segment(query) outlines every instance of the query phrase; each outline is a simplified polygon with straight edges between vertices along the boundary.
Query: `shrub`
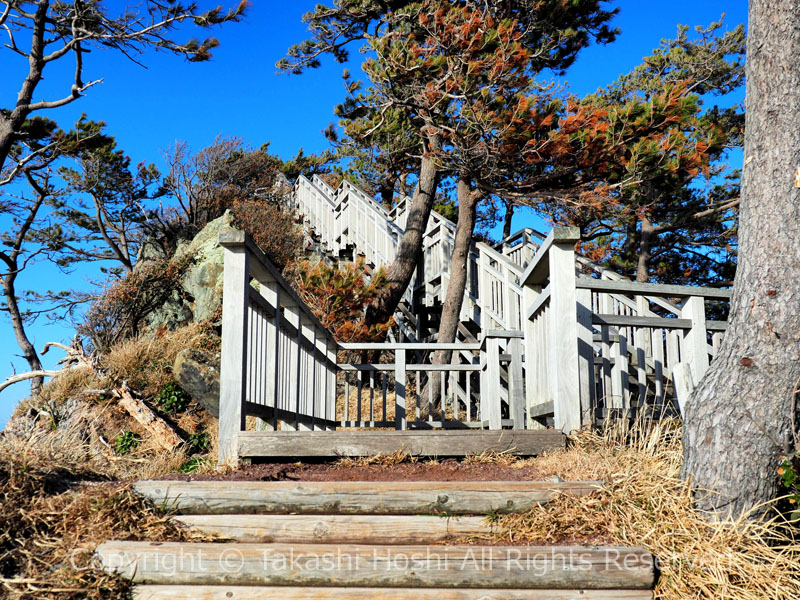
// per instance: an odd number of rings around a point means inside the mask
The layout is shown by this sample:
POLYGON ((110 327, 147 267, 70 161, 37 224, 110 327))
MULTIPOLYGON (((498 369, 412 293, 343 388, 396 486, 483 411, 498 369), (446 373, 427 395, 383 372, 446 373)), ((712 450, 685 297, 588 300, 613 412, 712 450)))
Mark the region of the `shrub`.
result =
POLYGON ((157 401, 163 410, 168 413, 176 413, 185 410, 191 400, 189 394, 175 382, 168 382, 162 389, 157 401))
POLYGON ((120 455, 125 455, 138 446, 141 439, 139 435, 131 431, 125 431, 116 437, 115 442, 115 454, 120 455))
POLYGON ((238 201, 233 204, 232 212, 235 225, 249 234, 265 254, 278 268, 282 270, 295 261, 302 255, 304 248, 304 240, 301 228, 295 221, 295 215, 289 210, 283 208, 276 204, 264 201, 238 201))
POLYGON ((125 277, 115 282, 96 300, 91 304, 84 321, 78 328, 79 333, 86 336, 97 351, 104 352, 120 341, 134 337, 140 332, 141 325, 147 315, 164 304, 175 292, 181 289, 181 283, 185 274, 194 261, 194 257, 186 257, 176 260, 150 260, 138 265, 134 271, 125 277))
POLYGON ((207 432, 198 432, 189 435, 187 440, 189 445, 193 451, 201 453, 206 452, 211 448, 211 441, 207 432))
POLYGON ((384 339, 388 330, 393 324, 392 320, 384 324, 367 327, 365 320, 365 308, 376 297, 384 283, 384 272, 379 270, 368 284, 367 275, 363 260, 356 263, 340 264, 336 266, 329 266, 322 262, 313 265, 307 261, 296 265, 295 286, 299 294, 320 321, 334 336, 339 342, 365 342, 380 341, 384 339))

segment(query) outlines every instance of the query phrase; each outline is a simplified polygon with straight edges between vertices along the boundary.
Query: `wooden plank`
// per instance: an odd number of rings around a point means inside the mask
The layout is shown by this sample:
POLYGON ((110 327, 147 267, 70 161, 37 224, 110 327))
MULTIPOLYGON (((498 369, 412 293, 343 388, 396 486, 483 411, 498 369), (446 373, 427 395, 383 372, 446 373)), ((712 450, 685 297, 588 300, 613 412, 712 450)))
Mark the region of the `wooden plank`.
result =
POLYGON ((367 350, 374 351, 378 350, 382 351, 401 350, 421 350, 425 351, 448 350, 459 351, 464 350, 471 351, 480 350, 481 344, 477 342, 432 343, 404 343, 383 342, 379 343, 340 343, 339 347, 344 350, 367 350))
POLYGON ((523 358, 522 354, 523 344, 522 340, 518 339, 511 339, 509 342, 509 349, 511 353, 511 360, 509 366, 509 412, 510 416, 513 421, 513 428, 520 430, 525 429, 525 417, 524 413, 525 405, 525 396, 523 370, 523 358))
MULTIPOLYGON (((484 431, 374 431, 303 432, 299 434, 287 431, 273 432, 242 432, 239 438, 240 456, 296 459, 297 458, 355 456, 370 456, 378 454, 388 454, 401 450, 416 456, 465 456, 491 450, 529 456, 538 455, 545 451, 564 447, 564 438, 559 431, 538 430, 534 431, 506 430, 484 431)), ((402 413, 404 407, 398 398, 396 410, 402 413)))
POLYGON ((250 263, 250 253, 247 247, 226 247, 224 251, 224 268, 222 330, 222 344, 220 374, 220 397, 218 433, 218 463, 234 465, 238 462, 238 433, 245 429, 245 416, 241 406, 245 400, 246 370, 246 354, 247 346, 245 333, 248 329, 248 306, 250 263))
POLYGON ((395 422, 396 430, 405 430, 407 422, 406 407, 406 349, 398 349, 395 353, 395 422))
POLYGON ((150 481, 135 482, 134 488, 137 493, 180 514, 272 514, 276 513, 389 515, 448 514, 483 515, 493 512, 516 512, 525 510, 564 494, 579 496, 587 495, 599 489, 599 482, 408 482, 286 482, 182 481, 150 481))
POLYGON ((502 419, 500 392, 501 386, 499 356, 500 352, 500 340, 496 338, 486 338, 486 366, 484 376, 481 382, 481 392, 482 408, 480 418, 488 421, 490 430, 501 430, 501 417, 502 419))
POLYGON ((208 515, 187 515, 174 517, 177 521, 205 533, 242 542, 313 543, 430 544, 472 536, 489 535, 496 530, 484 516, 461 516, 385 515, 228 515, 212 514, 208 515))
POLYGON ((688 363, 691 369, 692 380, 695 385, 699 384, 709 367, 706 320, 705 315, 705 306, 702 298, 689 298, 685 303, 682 310, 682 317, 690 319, 692 324, 691 330, 685 334, 681 350, 681 361, 688 363))
POLYGON ((554 408, 553 407, 553 402, 545 402, 538 405, 529 408, 529 418, 535 418, 553 415, 554 408))
POLYGON ((652 600, 653 592, 646 590, 571 590, 489 589, 485 588, 465 589, 382 588, 378 590, 373 588, 332 588, 314 587, 310 588, 249 586, 188 586, 166 585, 140 585, 133 588, 133 600, 376 600, 456 600, 652 600))
POLYGON ((691 329, 692 323, 690 319, 679 319, 643 316, 636 316, 605 314, 596 314, 592 316, 592 322, 597 325, 626 326, 658 328, 675 329, 691 329))
POLYGON ((592 408, 596 405, 595 394, 595 384, 594 351, 592 321, 592 295, 590 290, 576 290, 577 308, 577 338, 579 365, 578 369, 579 383, 581 425, 590 425, 593 421, 592 408))
POLYGON ((335 545, 146 542, 110 541, 97 546, 96 554, 105 570, 137 583, 154 584, 225 584, 274 586, 395 587, 434 587, 483 588, 489 580, 503 588, 564 589, 651 589, 656 578, 653 556, 642 548, 602 547, 407 546, 335 545))
POLYGON ((728 299, 732 298, 732 290, 716 288, 659 284, 642 283, 627 281, 586 278, 579 278, 576 286, 580 288, 611 293, 620 293, 632 295, 640 295, 656 297, 692 297, 707 298, 728 299))
POLYGON ((551 397, 554 404, 554 426, 568 434, 581 427, 581 413, 578 340, 577 304, 574 249, 572 241, 553 243, 549 253, 549 270, 551 294, 548 348, 550 356, 550 385, 551 397))

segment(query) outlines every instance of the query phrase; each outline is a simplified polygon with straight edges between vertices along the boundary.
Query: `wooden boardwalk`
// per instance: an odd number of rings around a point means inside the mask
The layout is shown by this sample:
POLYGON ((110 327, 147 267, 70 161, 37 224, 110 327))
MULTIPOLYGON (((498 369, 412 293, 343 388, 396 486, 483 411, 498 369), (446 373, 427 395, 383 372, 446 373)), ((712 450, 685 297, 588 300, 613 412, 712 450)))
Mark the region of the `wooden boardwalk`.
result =
POLYGON ((440 600, 650 600, 656 575, 652 556, 642 548, 563 546, 506 546, 490 543, 494 528, 487 514, 522 511, 562 494, 585 495, 597 489, 598 482, 184 482, 148 481, 136 484, 136 491, 177 511, 176 521, 220 538, 220 542, 192 543, 109 541, 97 548, 97 557, 108 570, 134 581, 136 600, 260 599, 293 600, 303 599, 364 600, 368 598, 440 600))

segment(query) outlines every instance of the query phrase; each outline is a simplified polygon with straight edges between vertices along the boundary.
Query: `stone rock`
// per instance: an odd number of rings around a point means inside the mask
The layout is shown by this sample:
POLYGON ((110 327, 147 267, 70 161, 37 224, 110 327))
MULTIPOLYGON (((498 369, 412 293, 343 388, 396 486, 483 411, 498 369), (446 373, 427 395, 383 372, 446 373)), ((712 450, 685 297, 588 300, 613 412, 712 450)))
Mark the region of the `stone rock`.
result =
POLYGON ((178 354, 173 365, 173 374, 180 386, 184 389, 214 417, 219 419, 220 367, 219 358, 207 352, 190 349, 185 349, 178 354))
POLYGON ((182 289, 174 294, 161 308, 148 315, 145 323, 152 330, 162 327, 172 330, 191 322, 208 320, 222 304, 224 250, 219 244, 219 233, 224 229, 232 227, 232 215, 227 211, 223 216, 208 223, 191 241, 179 243, 174 256, 175 261, 190 255, 195 258, 195 264, 190 267, 182 282, 182 289))

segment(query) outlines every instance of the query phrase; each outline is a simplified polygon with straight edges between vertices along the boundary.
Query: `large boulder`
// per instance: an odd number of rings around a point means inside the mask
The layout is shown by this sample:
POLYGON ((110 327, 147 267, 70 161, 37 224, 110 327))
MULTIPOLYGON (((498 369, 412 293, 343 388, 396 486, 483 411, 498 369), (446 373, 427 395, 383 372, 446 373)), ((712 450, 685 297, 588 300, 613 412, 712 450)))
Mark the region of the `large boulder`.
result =
POLYGON ((217 357, 207 352, 191 349, 187 349, 180 352, 176 357, 173 367, 173 375, 182 388, 186 390, 192 398, 202 405, 215 418, 219 418, 220 368, 220 362, 217 357))
POLYGON ((184 277, 181 290, 175 292, 172 297, 159 309, 147 316, 146 323, 150 329, 166 328, 172 330, 191 322, 209 320, 219 308, 222 300, 224 252, 218 241, 220 232, 224 229, 232 227, 232 215, 227 211, 223 216, 210 222, 190 241, 182 242, 178 245, 173 260, 178 261, 186 257, 192 257, 194 262, 184 277))

